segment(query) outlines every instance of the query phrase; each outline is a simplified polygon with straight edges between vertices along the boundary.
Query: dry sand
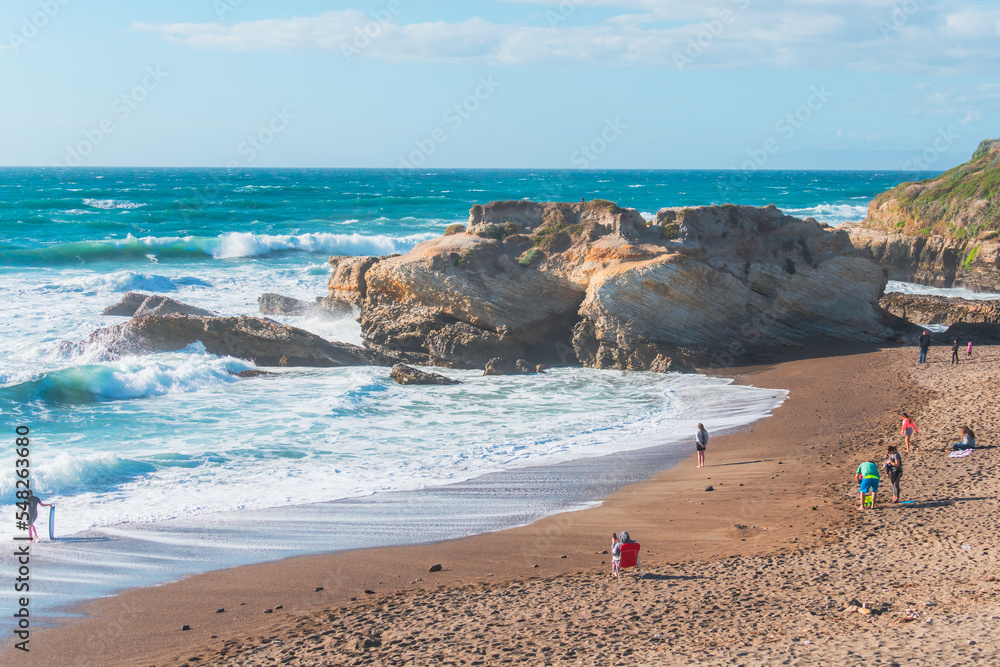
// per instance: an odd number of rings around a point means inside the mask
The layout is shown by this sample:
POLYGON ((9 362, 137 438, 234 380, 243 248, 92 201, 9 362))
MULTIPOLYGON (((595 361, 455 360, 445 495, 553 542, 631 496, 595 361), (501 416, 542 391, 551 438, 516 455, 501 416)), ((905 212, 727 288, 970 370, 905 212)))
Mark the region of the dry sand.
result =
POLYGON ((15 654, 8 643, 0 657, 3 665, 288 665, 502 664, 605 665, 628 664, 826 665, 995 664, 1000 660, 997 499, 1000 477, 994 440, 1000 426, 996 389, 1000 380, 1000 348, 980 347, 974 360, 953 368, 939 361, 918 368, 915 349, 893 349, 795 361, 738 371, 741 382, 790 389, 790 397, 774 416, 739 434, 711 439, 705 470, 695 468, 694 458, 646 482, 621 489, 597 508, 554 516, 522 528, 440 544, 308 557, 205 574, 155 588, 134 590, 86 605, 88 616, 64 627, 33 633, 31 655, 15 654), (882 462, 886 443, 899 444, 899 411, 906 409, 920 425, 919 454, 904 455, 903 496, 914 504, 891 505, 884 491, 875 510, 857 511, 855 469, 863 458, 882 462), (644 580, 625 569, 621 581, 609 578, 610 533, 625 528, 643 545, 644 580), (943 448, 957 439, 962 422, 975 428, 982 448, 967 459, 948 459, 943 448), (443 572, 428 573, 431 563, 442 563, 443 572))

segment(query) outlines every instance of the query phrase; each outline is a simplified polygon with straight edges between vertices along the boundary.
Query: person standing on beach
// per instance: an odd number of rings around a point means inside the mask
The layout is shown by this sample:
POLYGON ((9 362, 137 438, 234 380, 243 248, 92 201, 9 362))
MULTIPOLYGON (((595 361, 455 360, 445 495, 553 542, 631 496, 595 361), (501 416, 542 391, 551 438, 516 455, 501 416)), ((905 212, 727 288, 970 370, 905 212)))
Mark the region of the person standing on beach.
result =
POLYGON ((696 435, 696 447, 698 458, 698 468, 703 468, 705 465, 704 453, 707 446, 709 437, 702 423, 697 424, 698 429, 696 435))
POLYGON ((27 489, 28 496, 26 500, 29 526, 29 540, 33 539, 38 540, 40 538, 34 525, 38 515, 38 506, 51 507, 53 506, 42 502, 40 498, 34 495, 31 489, 27 489))
POLYGON ((918 338, 919 355, 919 359, 918 363, 925 363, 931 340, 928 330, 923 330, 918 338))
MULTIPOLYGON (((904 412, 903 415, 902 425, 900 434, 904 436, 904 440, 906 445, 906 450, 909 454, 911 450, 911 436, 919 432, 919 430, 908 414, 904 412)), ((914 452, 918 449, 914 443, 912 446, 914 452)))
POLYGON ((950 365, 954 365, 959 363, 959 354, 958 356, 959 344, 957 337, 956 339, 953 339, 952 349, 952 353, 950 365))
POLYGON ((968 342, 967 349, 967 357, 969 358, 973 357, 973 353, 972 349, 973 347, 973 343, 971 340, 968 342))
POLYGON ((898 452, 895 446, 889 445, 887 448, 887 460, 884 464, 893 490, 893 497, 891 502, 895 503, 899 502, 900 494, 900 482, 902 471, 902 465, 901 456, 898 452))
POLYGON ((873 461, 865 461, 859 465, 856 476, 859 483, 859 509, 863 510, 865 507, 865 497, 867 493, 871 493, 871 509, 875 508, 876 495, 879 484, 880 478, 878 467, 873 461))

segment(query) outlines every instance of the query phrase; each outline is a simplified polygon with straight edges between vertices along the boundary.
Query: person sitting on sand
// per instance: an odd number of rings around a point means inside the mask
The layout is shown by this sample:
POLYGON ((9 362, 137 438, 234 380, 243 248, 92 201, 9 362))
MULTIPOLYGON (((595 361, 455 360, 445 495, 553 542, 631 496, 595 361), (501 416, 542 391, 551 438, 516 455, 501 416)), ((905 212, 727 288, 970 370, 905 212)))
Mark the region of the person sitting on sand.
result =
POLYGON ((29 541, 33 539, 38 541, 40 538, 34 524, 37 518, 38 512, 38 506, 51 507, 53 506, 42 502, 38 496, 34 495, 31 489, 28 489, 28 498, 26 498, 29 528, 29 541))
POLYGON ((612 576, 615 578, 619 578, 619 570, 621 559, 621 544, 616 533, 613 533, 613 538, 611 551, 612 561, 612 576))
POLYGON ((899 502, 900 492, 900 482, 902 471, 902 465, 901 456, 898 452, 895 446, 889 445, 887 448, 887 459, 884 465, 893 489, 893 496, 891 502, 895 503, 899 502))
MULTIPOLYGON (((908 454, 911 449, 911 439, 912 435, 919 433, 919 430, 908 414, 904 412, 903 416, 901 432, 900 434, 904 436, 904 440, 906 445, 906 450, 908 454)), ((912 446, 914 452, 918 449, 914 443, 912 446)))
POLYGON ((878 465, 871 461, 865 461, 859 465, 857 472, 857 479, 860 483, 859 490, 859 496, 860 502, 859 509, 865 509, 865 495, 871 493, 871 502, 870 507, 874 510, 877 491, 880 479, 878 465))
POLYGON ((975 449, 976 445, 975 436, 974 432, 967 426, 962 426, 962 434, 963 438, 961 443, 955 443, 951 445, 951 450, 954 451, 968 450, 975 449))

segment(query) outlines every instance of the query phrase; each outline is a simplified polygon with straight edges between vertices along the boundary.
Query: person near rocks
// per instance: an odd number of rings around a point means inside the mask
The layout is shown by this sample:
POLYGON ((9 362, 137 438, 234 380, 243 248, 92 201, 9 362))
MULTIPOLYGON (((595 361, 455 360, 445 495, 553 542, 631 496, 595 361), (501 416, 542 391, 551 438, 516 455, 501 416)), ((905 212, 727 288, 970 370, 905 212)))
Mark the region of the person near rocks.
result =
POLYGON ((38 515, 38 506, 51 507, 54 505, 43 503, 38 496, 34 495, 31 489, 27 489, 28 496, 26 500, 29 526, 29 540, 35 539, 36 540, 40 539, 34 524, 38 515))
POLYGON ((968 425, 962 427, 962 442, 951 444, 951 451, 957 451, 975 449, 976 445, 975 434, 968 425))
POLYGON ((871 493, 871 501, 870 508, 875 509, 876 495, 880 480, 880 476, 878 466, 872 461, 865 461, 860 464, 857 471, 856 477, 859 482, 859 509, 865 509, 865 495, 871 493))
POLYGON ((902 473, 902 463, 901 456, 898 452, 895 446, 889 445, 887 448, 887 461, 883 464, 892 486, 893 494, 891 502, 895 503, 899 502, 900 494, 900 481, 902 473))
POLYGON ((696 443, 696 447, 698 458, 698 468, 705 467, 704 453, 709 439, 707 432, 702 423, 697 424, 696 443))
POLYGON ((959 348, 959 343, 957 338, 953 340, 952 348, 952 353, 950 365, 954 365, 959 363, 959 356, 958 352, 959 348))
POLYGON ((900 434, 904 436, 904 440, 906 445, 906 450, 909 454, 912 446, 914 453, 917 449, 917 445, 911 443, 911 439, 913 435, 919 433, 919 430, 916 425, 905 411, 903 415, 902 425, 900 434))
POLYGON ((967 357, 969 358, 973 357, 973 342, 970 340, 967 345, 967 357))
POLYGON ((615 578, 619 578, 619 571, 621 559, 621 542, 619 541, 617 533, 613 533, 613 537, 611 550, 612 562, 612 576, 615 578))
POLYGON ((931 340, 928 330, 923 330, 918 337, 919 357, 918 363, 925 363, 931 340))

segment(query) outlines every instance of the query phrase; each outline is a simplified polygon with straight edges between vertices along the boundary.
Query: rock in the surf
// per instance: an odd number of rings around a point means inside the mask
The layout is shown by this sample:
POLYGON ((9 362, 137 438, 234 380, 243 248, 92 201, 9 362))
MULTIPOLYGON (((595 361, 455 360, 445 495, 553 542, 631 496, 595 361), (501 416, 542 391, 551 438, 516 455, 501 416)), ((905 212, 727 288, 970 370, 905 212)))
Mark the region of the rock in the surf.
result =
POLYGON ((895 338, 903 324, 878 306, 887 278, 869 254, 854 248, 846 234, 820 224, 787 216, 774 207, 724 206, 661 210, 650 225, 634 210, 597 200, 578 203, 497 202, 472 208, 468 228, 419 244, 405 255, 374 260, 367 265, 352 258, 341 272, 348 278, 331 280, 331 296, 345 292, 360 300, 362 334, 368 346, 406 361, 462 368, 484 368, 492 359, 525 360, 526 365, 582 363, 590 367, 664 371, 758 359, 812 339, 878 341, 895 338))
POLYGON ((150 316, 137 316, 124 323, 94 331, 86 345, 100 345, 113 354, 134 354, 180 350, 193 343, 200 342, 208 353, 249 360, 258 366, 297 366, 326 367, 368 365, 390 366, 398 361, 376 351, 345 343, 331 342, 307 331, 265 319, 245 316, 234 317, 150 316))
POLYGON ((310 303, 295 298, 273 293, 265 293, 257 298, 260 313, 266 315, 277 315, 296 316, 305 314, 311 309, 316 309, 316 303, 310 303))
POLYGON ((119 302, 107 307, 102 311, 102 315, 109 316, 125 316, 130 317, 138 315, 158 315, 162 316, 173 315, 214 316, 212 312, 186 304, 165 296, 155 294, 151 295, 138 292, 127 292, 119 302))
POLYGON ((415 385, 452 385, 459 384, 460 381, 446 377, 440 374, 423 371, 414 368, 403 364, 396 364, 391 368, 390 377, 396 382, 403 385, 417 384, 415 385))

